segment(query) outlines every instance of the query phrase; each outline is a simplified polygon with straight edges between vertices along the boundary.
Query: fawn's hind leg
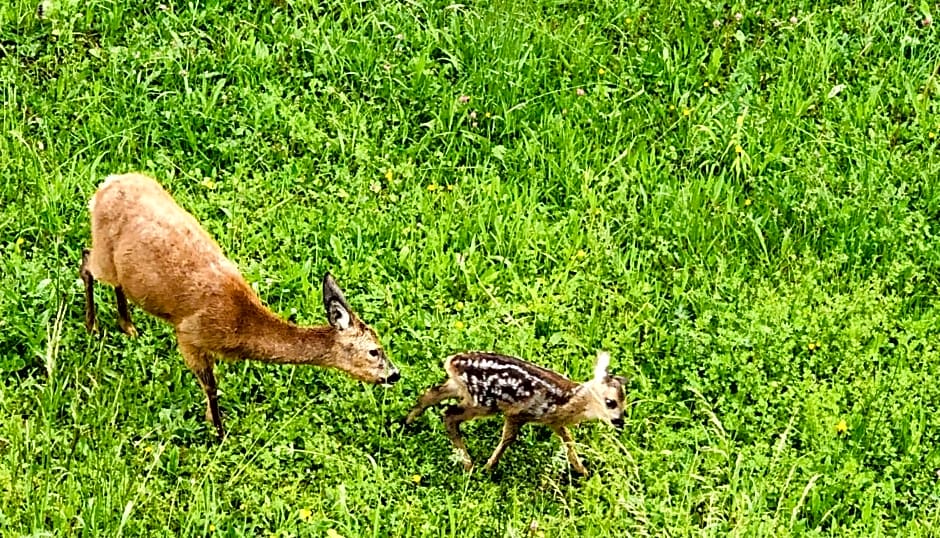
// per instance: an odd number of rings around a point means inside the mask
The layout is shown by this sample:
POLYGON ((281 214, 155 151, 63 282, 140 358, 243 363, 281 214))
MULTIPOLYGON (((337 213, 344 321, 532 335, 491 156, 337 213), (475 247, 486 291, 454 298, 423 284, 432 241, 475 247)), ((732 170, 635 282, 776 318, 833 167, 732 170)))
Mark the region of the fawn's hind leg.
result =
POLYGON ((135 338, 138 334, 130 315, 128 302, 121 286, 115 286, 115 292, 118 314, 118 324, 121 330, 130 337, 135 338))
POLYGON ((85 287, 85 326, 87 331, 91 333, 97 332, 96 311, 94 299, 94 277, 87 266, 90 253, 90 249, 83 249, 80 268, 80 276, 84 283, 85 287))
POLYGON ((487 462, 485 468, 488 471, 493 471, 506 448, 516 440, 522 423, 507 416, 505 420, 501 439, 499 444, 487 462))

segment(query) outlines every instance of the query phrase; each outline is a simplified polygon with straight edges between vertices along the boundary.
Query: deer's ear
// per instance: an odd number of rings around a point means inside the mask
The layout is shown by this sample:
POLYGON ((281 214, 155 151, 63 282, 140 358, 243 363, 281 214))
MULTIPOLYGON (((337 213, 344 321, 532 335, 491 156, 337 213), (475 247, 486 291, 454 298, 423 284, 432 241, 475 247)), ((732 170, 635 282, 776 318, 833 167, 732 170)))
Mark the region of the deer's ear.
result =
POLYGON ((594 368, 594 379, 602 379, 608 375, 608 371, 610 360, 610 356, 608 352, 604 351, 599 351, 596 360, 594 368))
POLYGON ((327 308, 327 315, 330 325, 340 330, 348 329, 351 324, 351 317, 348 310, 339 303, 334 301, 327 308))
POLYGON ((323 298, 326 314, 330 325, 340 330, 345 330, 351 325, 352 319, 351 309, 349 307, 342 291, 337 284, 330 273, 326 273, 323 280, 323 298))

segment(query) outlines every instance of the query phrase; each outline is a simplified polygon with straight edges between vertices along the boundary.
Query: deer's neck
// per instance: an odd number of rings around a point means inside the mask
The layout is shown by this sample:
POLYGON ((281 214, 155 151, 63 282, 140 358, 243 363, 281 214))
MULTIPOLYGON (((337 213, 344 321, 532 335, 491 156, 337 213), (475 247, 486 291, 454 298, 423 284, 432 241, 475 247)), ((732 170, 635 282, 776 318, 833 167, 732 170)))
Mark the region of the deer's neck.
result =
POLYGON ((286 364, 308 364, 324 366, 334 366, 334 348, 336 332, 331 326, 323 326, 301 327, 283 319, 260 304, 256 304, 250 324, 245 331, 238 350, 243 357, 266 362, 286 364))

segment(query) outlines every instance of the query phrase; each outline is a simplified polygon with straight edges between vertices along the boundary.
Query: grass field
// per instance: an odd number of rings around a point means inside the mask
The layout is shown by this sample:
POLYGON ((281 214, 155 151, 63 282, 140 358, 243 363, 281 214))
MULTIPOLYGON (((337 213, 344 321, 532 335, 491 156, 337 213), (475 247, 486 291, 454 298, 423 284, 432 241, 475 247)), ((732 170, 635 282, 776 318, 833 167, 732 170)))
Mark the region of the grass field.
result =
MULTIPOLYGON (((482 2, 260 0, 45 0, 11 0, 0 5, 0 372, 0 536, 641 536, 940 535, 940 138, 940 35, 930 16, 937 2, 685 2, 527 0, 482 2), (404 379, 391 389, 362 385, 329 370, 239 362, 218 368, 229 437, 220 445, 203 419, 203 394, 177 352, 171 328, 137 310, 138 340, 117 332, 111 291, 99 286, 101 338, 84 333, 78 261, 88 241, 87 199, 105 175, 130 169, 155 175, 211 231, 270 307, 303 323, 324 322, 318 282, 327 269, 336 274, 354 308, 377 330, 404 379), (574 480, 559 443, 546 428, 527 428, 494 477, 461 471, 435 411, 410 432, 397 424, 421 390, 442 379, 441 359, 465 348, 512 353, 586 380, 596 349, 611 350, 614 370, 630 377, 628 423, 622 432, 592 423, 574 431, 592 476, 574 480)), ((491 419, 466 426, 471 452, 480 463, 496 445, 501 424, 491 419)))

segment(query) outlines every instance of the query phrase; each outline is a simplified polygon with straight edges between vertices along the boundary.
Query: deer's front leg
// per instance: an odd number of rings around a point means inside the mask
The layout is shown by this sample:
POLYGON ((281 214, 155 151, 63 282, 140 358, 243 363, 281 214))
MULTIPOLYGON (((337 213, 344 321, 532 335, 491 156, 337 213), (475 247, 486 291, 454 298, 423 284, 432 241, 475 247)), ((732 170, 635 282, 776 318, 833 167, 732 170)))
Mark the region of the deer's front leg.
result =
POLYGON ((186 364, 196 377, 206 396, 207 401, 206 418, 215 426, 219 440, 224 440, 225 434, 221 415, 218 405, 218 397, 216 381, 213 372, 215 362, 212 355, 180 339, 179 346, 186 364))

